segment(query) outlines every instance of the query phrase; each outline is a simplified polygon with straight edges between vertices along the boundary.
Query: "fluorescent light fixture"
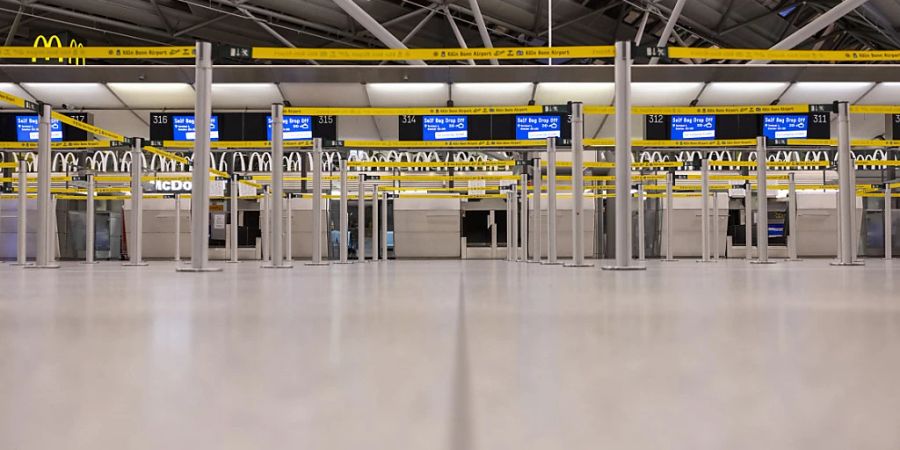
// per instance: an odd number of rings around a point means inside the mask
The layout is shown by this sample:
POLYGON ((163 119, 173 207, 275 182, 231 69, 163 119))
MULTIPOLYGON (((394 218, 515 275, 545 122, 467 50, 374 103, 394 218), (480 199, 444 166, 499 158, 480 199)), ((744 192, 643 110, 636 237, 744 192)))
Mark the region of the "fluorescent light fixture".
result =
POLYGON ((183 83, 108 83, 107 85, 128 106, 136 108, 188 108, 193 107, 195 100, 195 93, 189 84, 183 83))
POLYGON ((454 83, 452 89, 452 96, 455 104, 461 106, 469 106, 492 105, 496 106, 517 105, 524 105, 530 100, 533 87, 533 83, 527 82, 517 82, 515 83, 454 83))
POLYGON ((539 83, 535 95, 535 103, 544 105, 559 104, 564 104, 570 101, 580 101, 586 104, 593 105, 607 105, 612 102, 614 95, 615 87, 614 83, 582 83, 560 82, 550 82, 546 83, 539 83))
POLYGON ((444 83, 370 83, 365 85, 372 106, 394 107, 411 106, 446 106, 450 87, 444 83))
POLYGON ((107 89, 102 83, 22 83, 23 88, 38 98, 58 107, 64 104, 70 107, 82 108, 109 108, 122 107, 121 103, 107 89))

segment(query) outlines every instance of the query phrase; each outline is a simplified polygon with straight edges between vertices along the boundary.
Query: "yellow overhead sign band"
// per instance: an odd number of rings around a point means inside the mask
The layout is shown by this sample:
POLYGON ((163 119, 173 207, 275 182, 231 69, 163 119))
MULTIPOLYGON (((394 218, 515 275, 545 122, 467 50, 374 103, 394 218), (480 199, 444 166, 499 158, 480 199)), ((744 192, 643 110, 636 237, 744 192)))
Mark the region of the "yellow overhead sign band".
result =
MULTIPOLYGON (((58 142, 51 142, 51 149, 71 149, 94 148, 109 148, 111 145, 111 141, 62 141, 58 142)), ((9 149, 36 149, 39 143, 35 142, 0 142, 0 148, 9 149)))
POLYGON ((71 126, 87 131, 95 135, 104 137, 112 140, 125 141, 126 137, 123 135, 100 128, 75 119, 60 113, 53 111, 55 112, 51 112, 51 117, 71 126))
POLYGON ((743 114, 765 114, 788 113, 809 113, 809 105, 805 104, 798 104, 796 105, 746 105, 724 106, 669 107, 649 106, 644 107, 640 106, 632 108, 632 114, 640 114, 644 115, 659 114, 667 115, 700 114, 732 115, 743 114))
POLYGON ((543 112, 543 107, 538 105, 530 106, 488 106, 466 107, 344 107, 290 107, 284 108, 284 115, 343 116, 385 116, 408 115, 447 115, 451 114, 474 115, 509 114, 537 114, 543 112))
POLYGON ((4 92, 0 92, 0 101, 17 106, 22 108, 26 108, 26 100, 23 98, 4 92))
MULTIPOLYGON (((271 148, 271 141, 212 141, 210 144, 213 149, 239 148, 246 149, 254 149, 271 148)), ((179 141, 167 140, 163 142, 163 147, 170 148, 193 149, 196 144, 192 141, 179 141)), ((283 148, 309 148, 313 145, 311 141, 299 141, 291 140, 289 141, 283 141, 283 148)))
POLYGON ((545 147, 547 143, 543 140, 481 140, 459 141, 401 141, 397 140, 377 141, 366 140, 362 141, 344 141, 344 147, 357 148, 459 148, 482 147, 545 147))
POLYGON ((0 58, 24 59, 29 58, 74 58, 93 59, 170 59, 174 58, 185 59, 195 57, 195 47, 190 46, 140 47, 35 47, 13 46, 0 46, 0 58))
POLYGON ((335 48, 331 49, 313 48, 252 47, 251 57, 255 59, 339 61, 380 61, 387 60, 394 61, 423 60, 434 61, 483 60, 499 59, 508 60, 522 59, 573 58, 610 58, 615 56, 615 48, 611 46, 562 46, 558 47, 507 47, 485 48, 440 48, 408 49, 357 49, 335 48))
POLYGON ((514 166, 517 162, 510 160, 498 160, 496 161, 463 161, 431 162, 399 162, 377 161, 348 161, 348 167, 396 168, 416 168, 421 167, 442 168, 494 167, 509 167, 514 166))
POLYGON ((583 106, 583 113, 587 115, 611 115, 615 113, 615 106, 607 106, 587 105, 583 106))
POLYGON ((756 139, 734 139, 732 140, 720 140, 698 141, 655 140, 633 140, 632 145, 638 147, 723 147, 756 146, 756 139))
POLYGON ((861 51, 843 50, 825 51, 791 50, 743 49, 702 48, 668 47, 668 57, 672 59, 691 58, 708 59, 739 60, 743 61, 752 60, 795 61, 819 61, 823 62, 840 61, 858 62, 869 61, 900 61, 900 51, 861 51))
POLYGON ((599 139, 583 139, 583 145, 589 147, 611 147, 615 146, 615 138, 601 138, 599 139))
POLYGON ((896 105, 850 105, 850 113, 863 114, 900 114, 900 106, 896 105))

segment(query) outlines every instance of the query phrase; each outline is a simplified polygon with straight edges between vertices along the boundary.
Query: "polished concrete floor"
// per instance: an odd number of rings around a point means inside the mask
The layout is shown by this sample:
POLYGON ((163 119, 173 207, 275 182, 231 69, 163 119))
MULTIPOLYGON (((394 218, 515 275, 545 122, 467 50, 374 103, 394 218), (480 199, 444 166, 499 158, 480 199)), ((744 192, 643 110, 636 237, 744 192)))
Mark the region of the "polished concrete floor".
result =
POLYGON ((222 264, 223 273, 175 273, 173 263, 157 261, 139 269, 109 262, 91 267, 67 262, 59 270, 23 270, 3 264, 0 271, 0 450, 249 449, 693 449, 900 449, 900 266, 869 259, 865 267, 832 268, 825 259, 765 266, 752 266, 744 262, 650 264, 647 272, 611 272, 490 261, 407 261, 278 270, 259 269, 258 263, 222 264))

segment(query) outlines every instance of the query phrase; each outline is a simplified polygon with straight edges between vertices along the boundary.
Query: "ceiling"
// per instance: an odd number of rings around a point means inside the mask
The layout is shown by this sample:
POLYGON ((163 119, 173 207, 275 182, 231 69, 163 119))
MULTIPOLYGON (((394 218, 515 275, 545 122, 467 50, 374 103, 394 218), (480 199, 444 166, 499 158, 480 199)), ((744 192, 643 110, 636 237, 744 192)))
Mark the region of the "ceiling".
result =
MULTIPOLYGON (((489 38, 493 46, 542 46, 548 44, 548 11, 552 5, 553 45, 605 45, 621 39, 634 39, 645 16, 646 26, 640 42, 656 46, 677 0, 550 0, 492 0, 306 0, 0 0, 0 37, 6 36, 6 45, 31 45, 38 34, 68 33, 86 45, 190 45, 198 39, 217 44, 243 46, 351 47, 368 48, 386 47, 385 36, 368 31, 337 4, 350 1, 382 26, 392 38, 404 41, 409 48, 460 47, 449 21, 458 27, 463 40, 470 47, 484 47, 475 16, 476 6, 482 12, 489 38)), ((768 48, 833 7, 840 0, 687 0, 669 42, 673 45, 743 48, 768 48)), ((796 48, 837 49, 895 49, 900 47, 900 0, 870 0, 796 48)), ((506 61, 501 64, 531 64, 535 61, 506 61)), ((556 61, 563 65, 586 61, 556 61)))

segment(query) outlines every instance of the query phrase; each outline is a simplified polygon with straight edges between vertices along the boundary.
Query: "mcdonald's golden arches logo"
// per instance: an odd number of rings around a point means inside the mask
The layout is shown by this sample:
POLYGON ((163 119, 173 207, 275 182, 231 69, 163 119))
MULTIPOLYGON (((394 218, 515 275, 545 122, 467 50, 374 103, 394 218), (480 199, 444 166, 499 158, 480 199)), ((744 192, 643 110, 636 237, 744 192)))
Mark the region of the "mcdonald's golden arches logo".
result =
MULTIPOLYGON (((43 35, 39 35, 34 39, 33 47, 38 48, 38 47, 51 48, 55 46, 58 48, 63 48, 64 46, 61 39, 58 35, 51 35, 49 38, 43 35)), ((75 58, 58 58, 58 62, 76 65, 86 65, 86 58, 75 58)), ((72 48, 81 48, 85 46, 74 39, 69 40, 68 46, 72 48)), ((33 57, 32 62, 37 62, 39 58, 33 57)), ((49 61, 53 58, 44 58, 44 61, 49 61)))

